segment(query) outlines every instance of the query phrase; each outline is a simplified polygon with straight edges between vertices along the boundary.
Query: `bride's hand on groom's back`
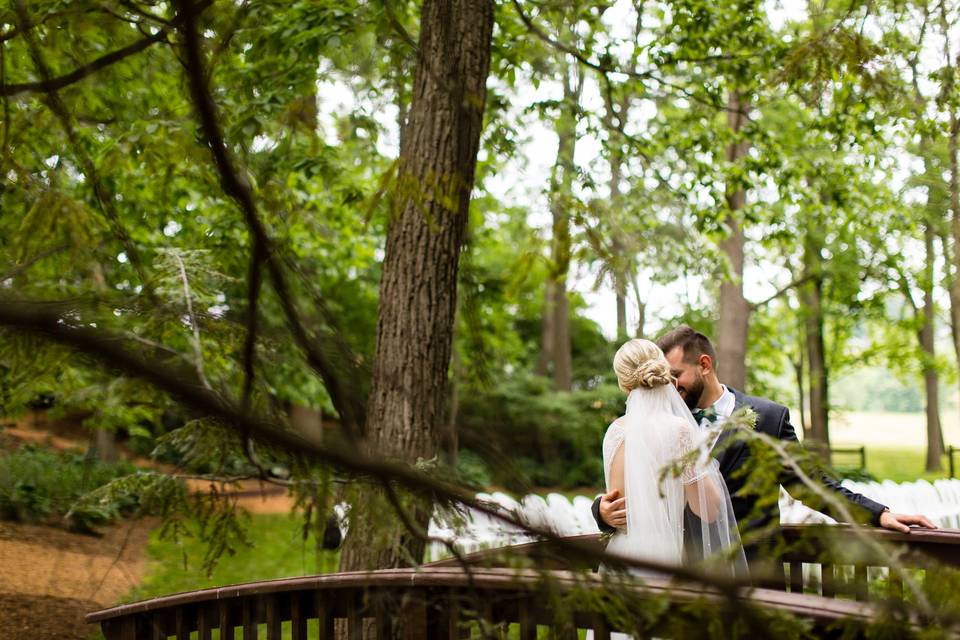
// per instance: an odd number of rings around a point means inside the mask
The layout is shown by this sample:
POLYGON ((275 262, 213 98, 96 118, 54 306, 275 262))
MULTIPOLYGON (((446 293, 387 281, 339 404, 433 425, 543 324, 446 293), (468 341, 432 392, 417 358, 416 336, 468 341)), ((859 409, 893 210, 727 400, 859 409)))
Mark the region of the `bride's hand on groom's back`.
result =
POLYGON ((910 525, 914 525, 925 528, 934 529, 938 527, 923 515, 912 515, 898 514, 887 510, 880 514, 879 525, 884 528, 905 533, 910 533, 910 525))
POLYGON ((626 527, 627 521, 625 503, 625 499, 619 490, 615 489, 601 496, 599 507, 599 511, 601 519, 610 526, 617 528, 622 528, 626 527))

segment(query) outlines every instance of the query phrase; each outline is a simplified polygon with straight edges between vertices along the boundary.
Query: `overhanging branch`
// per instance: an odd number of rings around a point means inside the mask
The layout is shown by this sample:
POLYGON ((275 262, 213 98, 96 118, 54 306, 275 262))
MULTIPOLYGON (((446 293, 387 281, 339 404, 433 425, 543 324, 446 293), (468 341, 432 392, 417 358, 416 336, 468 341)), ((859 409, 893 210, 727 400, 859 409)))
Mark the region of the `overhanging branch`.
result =
MULTIPOLYGON (((177 26, 182 18, 178 18, 172 22, 170 26, 161 27, 156 33, 117 50, 104 55, 64 75, 48 78, 35 82, 0 85, 0 96, 9 97, 28 92, 42 92, 47 93, 65 88, 118 62, 142 51, 159 42, 164 40, 171 30, 177 26)), ((212 0, 205 0, 197 5, 197 9, 201 12, 212 4, 212 0)), ((21 27, 20 32, 27 30, 21 27)))

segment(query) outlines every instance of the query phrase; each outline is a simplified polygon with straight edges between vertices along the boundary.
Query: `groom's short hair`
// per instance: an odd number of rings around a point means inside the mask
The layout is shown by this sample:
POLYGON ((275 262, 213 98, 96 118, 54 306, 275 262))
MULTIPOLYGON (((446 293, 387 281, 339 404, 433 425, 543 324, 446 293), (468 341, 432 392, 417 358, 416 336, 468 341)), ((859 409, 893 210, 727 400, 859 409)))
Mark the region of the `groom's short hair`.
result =
POLYGON ((709 356, 716 367, 716 357, 714 348, 708 337, 687 325, 680 325, 657 339, 656 343, 665 355, 679 346, 682 351, 684 361, 693 364, 699 360, 700 356, 705 354, 709 356))

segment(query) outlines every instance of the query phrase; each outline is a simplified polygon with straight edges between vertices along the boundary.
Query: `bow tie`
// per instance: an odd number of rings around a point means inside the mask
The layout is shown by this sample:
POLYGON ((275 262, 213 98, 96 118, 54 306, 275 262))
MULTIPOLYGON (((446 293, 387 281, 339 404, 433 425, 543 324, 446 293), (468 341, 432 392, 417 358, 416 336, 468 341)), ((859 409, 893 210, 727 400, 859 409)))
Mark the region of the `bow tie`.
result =
POLYGON ((700 424, 705 420, 711 423, 715 423, 719 417, 714 406, 711 406, 705 409, 699 409, 693 412, 693 416, 697 423, 700 424))

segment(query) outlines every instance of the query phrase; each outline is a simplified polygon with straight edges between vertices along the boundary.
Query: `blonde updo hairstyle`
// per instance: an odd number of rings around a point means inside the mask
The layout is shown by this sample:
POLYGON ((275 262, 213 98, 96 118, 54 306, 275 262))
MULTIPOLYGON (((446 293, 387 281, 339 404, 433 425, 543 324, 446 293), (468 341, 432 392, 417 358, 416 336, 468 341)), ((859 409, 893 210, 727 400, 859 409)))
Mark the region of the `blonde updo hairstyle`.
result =
POLYGON ((620 389, 626 393, 638 388, 654 388, 674 382, 669 365, 661 349, 653 342, 643 339, 631 339, 620 347, 614 356, 613 367, 617 377, 620 389))

